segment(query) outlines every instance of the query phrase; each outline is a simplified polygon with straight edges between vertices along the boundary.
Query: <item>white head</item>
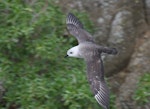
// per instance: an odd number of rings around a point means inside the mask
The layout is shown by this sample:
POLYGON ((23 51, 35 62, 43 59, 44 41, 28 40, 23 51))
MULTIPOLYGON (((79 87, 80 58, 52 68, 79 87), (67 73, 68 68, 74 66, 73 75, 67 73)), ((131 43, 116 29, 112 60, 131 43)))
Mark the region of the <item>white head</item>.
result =
POLYGON ((67 51, 67 56, 72 57, 80 58, 79 50, 79 46, 74 46, 76 47, 73 47, 67 51))

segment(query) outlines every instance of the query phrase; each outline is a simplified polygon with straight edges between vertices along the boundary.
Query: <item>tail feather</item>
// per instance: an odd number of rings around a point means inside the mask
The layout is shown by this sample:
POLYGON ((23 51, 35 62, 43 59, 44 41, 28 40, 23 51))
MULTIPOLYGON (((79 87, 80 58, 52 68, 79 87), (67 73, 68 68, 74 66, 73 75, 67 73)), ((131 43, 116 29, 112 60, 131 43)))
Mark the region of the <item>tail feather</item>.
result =
POLYGON ((114 48, 104 47, 102 50, 103 53, 111 54, 116 55, 118 52, 116 48, 114 48))

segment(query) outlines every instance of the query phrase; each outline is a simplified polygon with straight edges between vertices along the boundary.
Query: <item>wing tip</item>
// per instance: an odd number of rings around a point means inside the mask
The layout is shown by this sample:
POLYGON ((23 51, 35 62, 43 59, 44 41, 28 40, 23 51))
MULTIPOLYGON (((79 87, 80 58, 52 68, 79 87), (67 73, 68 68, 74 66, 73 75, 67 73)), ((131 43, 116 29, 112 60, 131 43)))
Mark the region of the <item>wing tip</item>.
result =
POLYGON ((95 94, 95 96, 94 96, 97 102, 105 109, 109 109, 109 100, 110 102, 109 94, 109 90, 105 82, 106 81, 102 82, 101 81, 99 88, 95 94))
POLYGON ((69 24, 75 25, 76 27, 83 28, 83 25, 80 21, 73 13, 69 12, 67 15, 66 23, 69 24))
POLYGON ((74 16, 74 14, 70 12, 68 12, 67 16, 74 16))
POLYGON ((98 103, 99 104, 105 109, 109 109, 109 103, 105 104, 104 104, 102 100, 101 102, 98 95, 100 94, 97 94, 94 96, 96 100, 98 103))

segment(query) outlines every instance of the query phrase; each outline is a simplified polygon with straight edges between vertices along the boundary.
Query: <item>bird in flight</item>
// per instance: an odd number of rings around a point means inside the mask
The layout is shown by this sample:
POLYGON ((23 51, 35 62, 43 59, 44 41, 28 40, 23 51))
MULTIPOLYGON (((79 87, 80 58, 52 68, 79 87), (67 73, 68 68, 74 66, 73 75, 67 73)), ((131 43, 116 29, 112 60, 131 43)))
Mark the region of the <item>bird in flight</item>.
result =
POLYGON ((112 54, 117 54, 117 50, 114 48, 104 47, 97 44, 95 42, 93 38, 90 33, 89 33, 85 30, 84 29, 83 24, 79 21, 80 20, 71 13, 69 13, 66 19, 67 28, 71 35, 72 35, 77 39, 78 43, 78 45, 69 49, 66 56, 67 57, 83 58, 85 60, 87 67, 87 78, 90 85, 90 87, 93 93, 95 98, 99 104, 104 108, 102 109, 109 109, 109 90, 105 81, 104 76, 104 70, 103 63, 101 58, 101 54, 103 53, 112 54))

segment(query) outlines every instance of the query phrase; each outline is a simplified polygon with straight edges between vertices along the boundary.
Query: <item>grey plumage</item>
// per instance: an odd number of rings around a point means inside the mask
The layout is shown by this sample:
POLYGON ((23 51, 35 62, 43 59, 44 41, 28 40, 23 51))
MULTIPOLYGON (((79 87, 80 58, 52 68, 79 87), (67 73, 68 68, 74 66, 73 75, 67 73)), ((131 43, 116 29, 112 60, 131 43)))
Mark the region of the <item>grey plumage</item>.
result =
MULTIPOLYGON (((79 45, 75 47, 74 46, 71 50, 76 49, 78 53, 75 54, 77 55, 72 57, 79 57, 84 58, 85 62, 86 60, 87 68, 87 78, 89 82, 90 86, 95 98, 100 105, 105 109, 109 109, 109 90, 105 82, 104 76, 104 72, 103 63, 101 57, 101 53, 116 54, 117 54, 117 50, 114 48, 105 47, 97 45, 94 40, 92 36, 86 31, 85 31, 83 26, 82 24, 73 14, 69 13, 66 20, 67 28, 71 35, 73 35, 78 41, 79 45)), ((68 50, 68 55, 70 50, 68 50)))

